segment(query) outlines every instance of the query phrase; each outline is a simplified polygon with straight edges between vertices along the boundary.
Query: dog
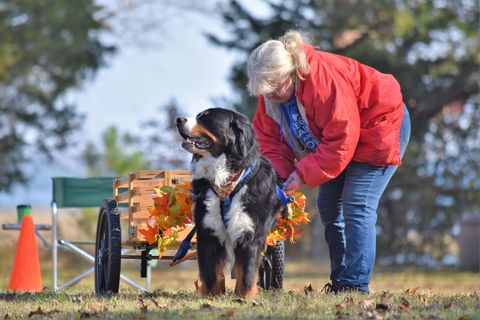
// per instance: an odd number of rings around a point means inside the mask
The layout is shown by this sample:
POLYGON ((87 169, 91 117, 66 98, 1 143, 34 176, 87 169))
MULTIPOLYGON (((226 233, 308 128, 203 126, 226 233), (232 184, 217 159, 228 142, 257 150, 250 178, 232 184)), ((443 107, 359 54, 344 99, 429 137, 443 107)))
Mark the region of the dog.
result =
POLYGON ((261 155, 251 123, 243 114, 221 108, 211 108, 200 113, 194 118, 180 117, 176 119, 177 130, 183 139, 182 147, 192 154, 191 169, 193 178, 192 187, 192 195, 194 199, 193 213, 197 230, 197 246, 199 273, 202 284, 200 291, 202 295, 217 295, 225 293, 225 279, 224 272, 234 267, 236 275, 235 295, 246 298, 256 297, 259 265, 266 238, 272 228, 276 223, 281 204, 274 186, 282 183, 269 161, 261 155))

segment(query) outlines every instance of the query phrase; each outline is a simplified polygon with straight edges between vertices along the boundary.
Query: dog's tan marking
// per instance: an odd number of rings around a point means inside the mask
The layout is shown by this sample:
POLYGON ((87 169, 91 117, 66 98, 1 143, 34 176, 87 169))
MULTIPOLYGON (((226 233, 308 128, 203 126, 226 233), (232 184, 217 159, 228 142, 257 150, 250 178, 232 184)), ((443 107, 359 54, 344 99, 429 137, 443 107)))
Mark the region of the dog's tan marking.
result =
POLYGON ((246 287, 245 284, 245 279, 244 270, 241 264, 236 262, 235 265, 237 279, 235 289, 235 294, 243 298, 251 299, 255 298, 258 292, 257 285, 258 275, 256 272, 255 277, 255 278, 250 287, 246 287))
POLYGON ((198 122, 192 127, 191 131, 191 134, 194 136, 200 136, 205 135, 209 137, 214 143, 218 143, 218 138, 204 127, 200 124, 198 122))
POLYGON ((216 282, 213 290, 213 294, 216 295, 225 294, 226 291, 225 282, 224 270, 225 264, 223 259, 217 263, 216 268, 216 282))

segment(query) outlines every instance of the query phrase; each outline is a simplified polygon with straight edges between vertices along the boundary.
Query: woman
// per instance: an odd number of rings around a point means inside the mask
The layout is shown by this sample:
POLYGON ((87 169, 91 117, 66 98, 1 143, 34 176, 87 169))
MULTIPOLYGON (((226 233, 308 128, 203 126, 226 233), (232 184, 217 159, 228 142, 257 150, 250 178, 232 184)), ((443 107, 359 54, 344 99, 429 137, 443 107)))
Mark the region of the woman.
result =
POLYGON ((285 179, 285 192, 290 195, 299 189, 305 183, 311 187, 319 187, 317 202, 322 221, 325 226, 325 238, 329 248, 331 264, 331 282, 325 286, 326 291, 334 293, 353 290, 367 293, 375 258, 376 234, 375 225, 379 200, 392 176, 400 164, 410 137, 410 122, 408 112, 403 102, 400 86, 393 76, 385 74, 349 58, 316 50, 307 41, 304 35, 297 31, 290 31, 278 40, 270 40, 262 44, 251 53, 247 64, 248 88, 251 94, 258 96, 258 105, 253 123, 262 152, 273 164, 279 175, 285 179))

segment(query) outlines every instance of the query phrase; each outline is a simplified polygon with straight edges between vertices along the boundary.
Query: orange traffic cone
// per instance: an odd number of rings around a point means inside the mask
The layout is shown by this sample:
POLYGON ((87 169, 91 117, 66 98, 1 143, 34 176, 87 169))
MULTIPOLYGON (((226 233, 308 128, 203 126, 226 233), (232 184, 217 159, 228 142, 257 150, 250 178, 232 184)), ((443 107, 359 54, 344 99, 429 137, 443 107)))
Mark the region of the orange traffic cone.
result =
POLYGON ((8 289, 11 290, 35 292, 39 292, 42 291, 42 286, 40 266, 35 233, 35 229, 32 217, 29 215, 24 215, 22 221, 20 233, 14 264, 8 289))

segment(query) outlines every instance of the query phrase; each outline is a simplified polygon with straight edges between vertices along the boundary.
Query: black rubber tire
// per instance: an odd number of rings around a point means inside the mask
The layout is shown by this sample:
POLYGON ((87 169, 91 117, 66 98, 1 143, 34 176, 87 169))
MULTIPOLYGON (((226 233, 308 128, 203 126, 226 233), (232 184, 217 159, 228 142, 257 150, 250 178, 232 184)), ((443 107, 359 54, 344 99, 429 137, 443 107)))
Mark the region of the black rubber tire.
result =
POLYGON ((112 199, 105 199, 100 208, 97 225, 95 252, 95 291, 96 295, 105 295, 116 294, 119 290, 119 286, 121 267, 121 238, 120 215, 116 202, 112 199))
POLYGON ((265 256, 262 259, 259 270, 259 285, 262 289, 267 290, 271 289, 270 288, 271 282, 272 269, 271 260, 267 257, 265 252, 265 256))
POLYGON ((265 290, 274 289, 283 289, 284 271, 284 260, 285 258, 284 241, 278 241, 274 246, 268 246, 265 252, 259 271, 259 279, 260 287, 265 290))

